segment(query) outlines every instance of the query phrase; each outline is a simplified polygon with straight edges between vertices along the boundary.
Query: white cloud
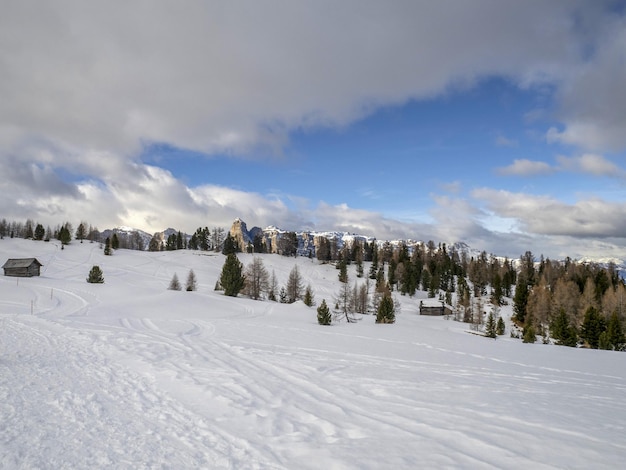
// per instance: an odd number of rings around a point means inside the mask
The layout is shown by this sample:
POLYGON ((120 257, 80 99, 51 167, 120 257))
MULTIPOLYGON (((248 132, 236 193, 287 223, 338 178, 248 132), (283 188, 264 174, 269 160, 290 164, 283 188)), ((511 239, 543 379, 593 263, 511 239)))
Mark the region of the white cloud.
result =
POLYGON ((574 157, 556 156, 561 170, 577 172, 599 176, 604 176, 622 178, 626 177, 626 171, 614 164, 601 155, 591 154, 585 154, 583 155, 574 157))
POLYGON ((473 190, 472 196, 476 199, 482 201, 486 207, 500 217, 518 219, 521 231, 532 234, 566 236, 571 237, 622 238, 626 235, 626 206, 622 203, 607 202, 597 198, 582 200, 572 204, 567 204, 548 196, 538 196, 484 188, 473 190))
POLYGON ((556 170, 544 161, 534 161, 526 159, 516 159, 512 164, 506 167, 497 168, 497 174, 508 176, 523 176, 544 175, 552 173, 556 170))

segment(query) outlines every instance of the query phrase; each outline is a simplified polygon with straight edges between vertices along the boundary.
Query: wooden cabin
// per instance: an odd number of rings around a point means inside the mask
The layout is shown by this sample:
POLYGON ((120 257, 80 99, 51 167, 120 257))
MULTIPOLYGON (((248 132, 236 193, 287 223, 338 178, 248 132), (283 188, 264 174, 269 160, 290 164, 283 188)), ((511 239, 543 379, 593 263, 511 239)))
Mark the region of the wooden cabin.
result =
POLYGON ((40 267, 43 266, 36 258, 26 258, 22 259, 8 259, 3 266, 5 276, 20 277, 31 277, 40 275, 40 267))
POLYGON ((453 313, 453 308, 441 301, 434 299, 425 299, 420 301, 419 309, 420 311, 420 315, 429 315, 433 316, 450 315, 453 313))

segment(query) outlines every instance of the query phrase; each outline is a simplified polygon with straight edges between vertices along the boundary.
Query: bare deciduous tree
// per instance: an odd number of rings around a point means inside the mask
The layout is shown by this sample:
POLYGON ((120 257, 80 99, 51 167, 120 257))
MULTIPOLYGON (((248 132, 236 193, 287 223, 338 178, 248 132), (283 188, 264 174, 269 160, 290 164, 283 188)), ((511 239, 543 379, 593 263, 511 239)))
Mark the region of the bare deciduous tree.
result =
POLYGON ((251 263, 246 268, 245 275, 246 281, 244 289, 244 293, 254 300, 262 298, 263 294, 268 291, 270 285, 268 273, 263 264, 263 260, 259 257, 254 257, 251 263))

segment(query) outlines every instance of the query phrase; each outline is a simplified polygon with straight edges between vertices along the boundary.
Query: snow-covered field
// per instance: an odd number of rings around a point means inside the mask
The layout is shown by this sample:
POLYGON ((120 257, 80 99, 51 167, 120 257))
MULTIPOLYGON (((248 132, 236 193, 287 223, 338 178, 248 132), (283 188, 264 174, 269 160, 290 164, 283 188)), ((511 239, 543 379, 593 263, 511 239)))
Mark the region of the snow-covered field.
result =
MULTIPOLYGON (((312 469, 493 468, 623 468, 626 457, 626 354, 523 343, 503 336, 496 341, 467 333, 465 324, 417 315, 417 299, 402 298, 402 311, 394 325, 376 325, 371 315, 354 324, 317 325, 315 308, 225 296, 213 290, 224 260, 222 255, 186 251, 150 253, 121 250, 106 258, 98 244, 72 242, 64 251, 55 243, 5 239, 0 241, 0 263, 11 257, 37 257, 44 265, 41 276, 24 280, 0 276, 0 468, 155 468, 312 469), (196 292, 166 290, 174 272, 184 284, 189 268, 194 270, 200 286, 196 292), (94 263, 103 268, 105 284, 88 284, 85 280, 94 263)), ((264 255, 264 266, 284 284, 295 262, 304 279, 313 286, 317 302, 330 301, 338 288, 336 269, 307 259, 264 255)), ((239 255, 246 266, 252 256, 239 255)))

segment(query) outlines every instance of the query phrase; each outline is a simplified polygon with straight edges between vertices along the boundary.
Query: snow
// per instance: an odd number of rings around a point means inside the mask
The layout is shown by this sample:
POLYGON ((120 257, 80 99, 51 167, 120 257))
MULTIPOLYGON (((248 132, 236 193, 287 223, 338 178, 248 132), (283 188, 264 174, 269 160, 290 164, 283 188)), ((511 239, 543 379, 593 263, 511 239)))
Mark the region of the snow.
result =
MULTIPOLYGON (((418 316, 419 298, 399 297, 403 307, 395 325, 375 325, 373 316, 364 316, 358 324, 317 325, 315 308, 224 296, 213 289, 225 258, 220 254, 186 251, 155 253, 120 250, 105 258, 98 244, 74 242, 63 250, 55 243, 0 239, 0 259, 35 256, 43 264, 41 277, 24 279, 0 276, 0 468, 214 468, 255 469, 501 468, 621 468, 626 457, 626 409, 626 354, 523 343, 505 336, 492 340, 467 333, 466 325, 440 317, 418 316), (175 272, 183 283, 192 268, 200 285, 197 292, 170 291, 166 288, 175 272), (95 263, 103 269, 105 284, 89 284, 84 280, 95 263)), ((330 305, 337 288, 337 269, 306 259, 264 255, 264 266, 284 283, 295 262, 306 284, 311 282, 318 305, 324 297, 330 305)), ((252 255, 239 255, 247 265, 252 255)))

